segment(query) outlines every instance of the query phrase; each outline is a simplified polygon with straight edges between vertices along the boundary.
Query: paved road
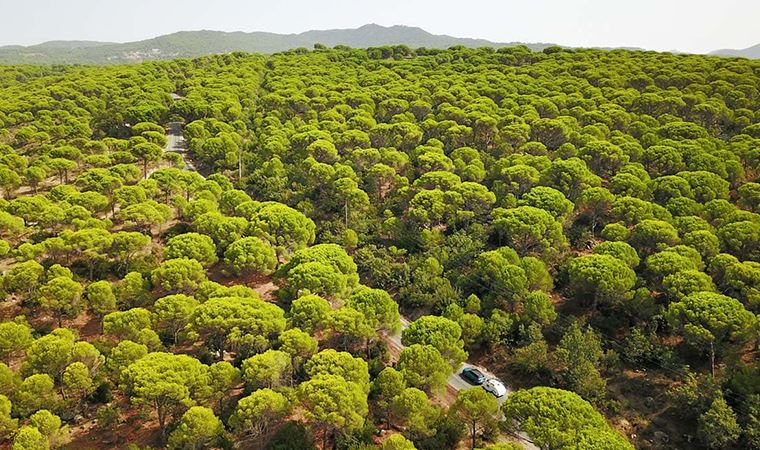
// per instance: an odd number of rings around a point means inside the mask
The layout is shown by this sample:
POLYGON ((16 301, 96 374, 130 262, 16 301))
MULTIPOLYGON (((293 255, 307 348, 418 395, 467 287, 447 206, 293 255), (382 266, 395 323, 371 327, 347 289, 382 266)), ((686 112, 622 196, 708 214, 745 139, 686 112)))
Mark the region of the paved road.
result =
POLYGON ((181 155, 185 164, 185 169, 195 171, 196 169, 189 157, 186 147, 186 143, 182 133, 182 124, 179 122, 172 122, 167 125, 167 144, 163 152, 175 152, 181 155))
MULTIPOLYGON (((458 375, 466 367, 476 368, 489 378, 497 378, 495 375, 483 367, 466 362, 448 378, 447 391, 451 392, 454 396, 461 390, 473 387, 458 375)), ((398 332, 391 334, 384 334, 383 337, 392 349, 392 353, 402 351, 404 346, 401 342, 401 337, 403 330, 409 326, 409 320, 402 316, 401 319, 401 326, 398 332)), ((520 432, 516 437, 524 448, 528 450, 541 450, 529 441, 527 434, 520 432)), ((497 398, 499 405, 503 404, 512 391, 505 383, 507 390, 507 394, 499 398, 497 398)))
MULTIPOLYGON (((460 390, 472 387, 471 385, 461 378, 460 373, 466 367, 476 368, 486 375, 489 378, 497 378, 494 374, 482 367, 465 362, 448 379, 448 387, 453 390, 454 394, 460 390)), ((401 342, 401 337, 403 330, 407 328, 409 324, 409 320, 401 316, 401 326, 398 332, 394 334, 386 336, 386 340, 399 352, 405 347, 401 342)), ((500 405, 507 399, 507 394, 498 399, 500 405)), ((508 387, 508 393, 512 392, 508 387)))

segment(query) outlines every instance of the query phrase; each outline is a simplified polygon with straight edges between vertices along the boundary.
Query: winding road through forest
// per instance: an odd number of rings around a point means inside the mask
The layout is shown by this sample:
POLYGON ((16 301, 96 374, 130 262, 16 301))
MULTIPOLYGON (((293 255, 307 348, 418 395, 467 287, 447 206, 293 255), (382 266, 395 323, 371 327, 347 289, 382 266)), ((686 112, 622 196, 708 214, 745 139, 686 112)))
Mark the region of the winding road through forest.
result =
MULTIPOLYGON (((182 122, 171 122, 167 124, 167 144, 164 149, 164 152, 175 152, 181 155, 185 164, 185 170, 198 172, 190 157, 182 131, 182 122)), ((476 368, 489 378, 499 378, 484 367, 465 362, 448 378, 446 387, 447 391, 446 397, 455 398, 457 393, 461 390, 473 387, 458 375, 466 367, 476 368)), ((391 348, 391 353, 397 355, 406 347, 401 343, 402 332, 409 326, 409 320, 402 316, 401 319, 401 325, 396 333, 392 334, 383 334, 382 337, 391 348)), ((527 450, 541 450, 532 443, 523 431, 512 436, 527 450)), ((505 387, 507 387, 507 394, 497 399, 500 406, 504 403, 509 395, 512 391, 505 382, 505 387)))

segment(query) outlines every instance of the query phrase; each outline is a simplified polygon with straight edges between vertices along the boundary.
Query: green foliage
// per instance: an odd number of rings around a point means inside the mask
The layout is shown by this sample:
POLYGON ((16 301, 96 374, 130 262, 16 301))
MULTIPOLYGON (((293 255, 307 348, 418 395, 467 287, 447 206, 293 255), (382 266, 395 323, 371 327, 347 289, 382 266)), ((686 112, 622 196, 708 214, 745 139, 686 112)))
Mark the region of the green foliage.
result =
POLYGON ((362 358, 357 358, 346 352, 339 352, 332 349, 327 349, 318 353, 307 362, 304 368, 307 374, 313 378, 325 375, 336 375, 354 384, 364 390, 365 394, 370 390, 368 367, 366 362, 362 358))
POLYGON ((62 377, 63 387, 67 394, 80 401, 86 396, 90 394, 94 391, 96 386, 94 384, 88 367, 83 362, 75 362, 66 367, 62 377))
POLYGON ((400 355, 398 365, 398 369, 402 374, 408 385, 413 386, 428 391, 440 391, 445 385, 448 377, 452 371, 451 365, 444 359, 436 348, 430 345, 413 344, 405 348, 400 355))
POLYGON ((376 330, 380 330, 395 331, 400 325, 398 306, 396 303, 386 291, 360 286, 351 295, 346 301, 346 305, 359 311, 363 314, 369 324, 376 330))
POLYGON ((30 426, 23 426, 14 437, 12 449, 15 450, 48 450, 50 447, 47 439, 36 427, 30 426))
POLYGON ((182 258, 168 260, 163 263, 151 273, 151 279, 153 284, 160 287, 168 293, 192 293, 206 278, 205 272, 201 264, 194 259, 182 258))
POLYGON ((402 393, 407 386, 402 373, 392 367, 386 367, 377 375, 371 386, 371 396, 379 410, 380 413, 386 422, 390 420, 391 407, 393 399, 398 395, 402 393))
POLYGON ((76 338, 74 332, 68 329, 59 328, 48 334, 37 339, 31 344, 27 350, 27 356, 22 366, 22 372, 26 374, 50 374, 57 377, 62 373, 66 366, 70 363, 75 346, 75 342, 76 338))
POLYGON ((564 248, 566 242, 561 225, 551 214, 544 210, 530 206, 523 206, 512 209, 503 209, 497 208, 494 212, 493 227, 506 244, 513 248, 523 255, 549 256, 564 248))
POLYGON ((5 395, 9 397, 14 393, 21 381, 18 375, 12 371, 5 363, 0 363, 0 394, 5 395))
POLYGON ((158 417, 161 432, 165 434, 169 410, 178 404, 185 404, 200 396, 207 385, 207 367, 191 356, 157 352, 148 354, 129 365, 121 374, 121 382, 133 403, 152 405, 158 417))
POLYGON ((92 312, 99 316, 103 316, 115 310, 117 305, 116 301, 116 297, 113 291, 112 284, 106 280, 100 280, 88 285, 85 291, 86 296, 89 307, 92 312))
POLYGON ((633 230, 629 239, 629 243, 636 248, 643 254, 650 254, 657 250, 661 250, 664 248, 677 244, 679 240, 678 232, 673 226, 666 222, 658 220, 643 220, 636 225, 633 230))
POLYGON ((151 200, 127 206, 120 210, 117 217, 128 225, 136 228, 151 235, 153 227, 159 228, 159 233, 161 228, 172 216, 172 211, 167 205, 151 200))
POLYGON ((307 450, 315 450, 314 439, 304 426, 297 422, 290 421, 283 425, 274 435, 266 447, 267 450, 288 450, 296 448, 307 450))
POLYGON ((533 291, 526 296, 522 306, 522 310, 519 315, 521 321, 528 324, 533 323, 541 325, 548 325, 555 321, 557 314, 551 299, 548 294, 541 291, 533 291))
POLYGON ((564 385, 587 400, 597 402, 604 397, 606 390, 606 382, 601 376, 598 369, 603 354, 599 337, 590 329, 582 330, 577 323, 573 323, 563 336, 553 355, 553 363, 564 385))
POLYGON ((588 403, 572 392, 544 387, 537 387, 531 389, 518 391, 510 395, 501 407, 508 427, 518 427, 524 430, 535 445, 548 448, 569 449, 581 442, 585 448, 602 448, 632 449, 633 447, 626 439, 609 426, 603 416, 588 403))
POLYGON ((542 209, 548 212, 558 220, 564 220, 569 216, 573 209, 573 203, 568 200, 561 192, 549 187, 542 186, 538 186, 533 188, 522 196, 518 203, 521 206, 530 206, 542 209))
POLYGON ((391 410, 395 421, 401 424, 409 430, 412 434, 420 436, 429 436, 435 434, 434 422, 441 413, 430 401, 424 391, 411 387, 403 390, 397 395, 393 397, 391 404, 391 410))
POLYGON ((165 255, 166 259, 183 258, 193 259, 199 262, 205 267, 213 265, 218 259, 216 253, 216 247, 210 237, 196 233, 185 233, 171 238, 167 243, 165 249, 165 255))
POLYGON ((455 322, 449 319, 443 317, 429 316, 424 316, 409 324, 411 325, 402 332, 402 344, 409 346, 415 344, 429 345, 435 348, 449 363, 454 368, 458 368, 461 363, 466 359, 467 354, 463 349, 464 342, 461 339, 462 331, 461 327, 455 322))
POLYGON ((688 343, 705 352, 705 347, 713 344, 719 348, 733 342, 739 343, 744 342, 749 338, 746 333, 756 325, 756 316, 745 309, 741 303, 734 299, 720 294, 708 292, 699 292, 687 296, 677 302, 671 303, 667 311, 666 317, 671 326, 682 334, 688 343))
MULTIPOLYGON (((630 448, 581 397, 605 409, 611 417, 649 417, 652 404, 628 400, 633 393, 657 399, 673 391, 674 410, 689 420, 672 422, 672 445, 689 447, 680 437, 698 428, 701 447, 756 447, 756 318, 760 305, 760 218, 757 204, 760 137, 757 64, 751 60, 641 52, 548 48, 539 53, 525 47, 435 49, 399 45, 365 49, 319 45, 265 56, 230 52, 196 59, 109 66, 5 66, 0 68, 0 255, 3 259, 2 293, 10 316, 29 317, 0 323, 0 395, 0 427, 7 434, 39 408, 88 415, 98 404, 128 398, 142 408, 120 427, 149 427, 148 408, 156 409, 163 435, 174 448, 239 446, 274 435, 270 448, 312 448, 316 437, 322 446, 412 448, 401 436, 373 439, 375 425, 401 426, 419 450, 455 448, 464 434, 497 441, 491 398, 480 390, 464 391, 448 413, 430 401, 468 354, 488 354, 490 370, 509 364, 529 381, 575 390, 518 392, 506 399, 510 432, 522 427, 540 448, 630 448), (163 154, 167 131, 183 134, 188 152, 163 154), (400 310, 416 320, 400 335, 406 347, 399 353, 393 344, 401 324, 400 310), (719 356, 713 378, 693 350, 719 356), (646 369, 636 381, 618 377, 622 358, 626 369, 646 369), (698 381, 667 381, 688 366, 698 381), (309 428, 291 422, 276 430, 292 410, 309 428), (232 410, 244 378, 250 391, 232 410), (604 376, 615 380, 615 396, 609 396, 604 376), (219 418, 235 434, 222 436, 219 418), (152 353, 167 346, 175 353, 152 353)), ((16 440, 35 448, 35 428, 23 428, 16 440)), ((102 428, 111 429, 119 415, 105 410, 102 428)), ((103 46, 68 51, 73 55, 109 50, 103 46)), ((53 51, 43 44, 29 60, 53 51)), ((39 412, 40 429, 51 417, 39 412)), ((208 48, 211 35, 193 47, 208 48)))
POLYGON ((678 300, 691 294, 702 292, 715 292, 715 287, 712 278, 708 275, 702 272, 694 270, 684 270, 666 276, 663 280, 663 286, 669 297, 678 300))
POLYGON ((278 263, 274 249, 267 243, 256 237, 247 237, 236 241, 230 244, 224 252, 224 261, 232 270, 236 275, 255 273, 267 275, 273 272, 278 263))
POLYGON ((163 297, 159 299, 154 303, 153 307, 154 317, 153 315, 154 322, 159 330, 164 330, 169 333, 173 338, 174 343, 178 342, 180 333, 182 332, 187 324, 192 313, 199 303, 195 298, 181 294, 176 294, 163 297))
POLYGON ((224 427, 221 421, 216 417, 211 409, 200 406, 193 406, 184 413, 177 427, 169 436, 168 447, 174 449, 195 449, 215 446, 224 431, 224 427))
POLYGON ((242 213, 249 221, 249 229, 252 234, 269 242, 277 251, 278 255, 288 255, 307 246, 313 242, 315 237, 315 226, 313 221, 305 216, 300 212, 280 203, 274 202, 265 202, 248 209, 246 202, 241 204, 236 209, 237 213, 242 213))
POLYGON ((286 323, 283 310, 273 304, 265 302, 257 298, 243 297, 213 297, 194 309, 189 319, 188 329, 206 342, 210 349, 221 352, 238 349, 243 350, 248 346, 262 350, 268 346, 267 337, 283 331, 286 323))
POLYGON ((610 255, 626 263, 630 268, 634 269, 640 264, 640 259, 635 249, 625 242, 607 241, 601 243, 594 248, 594 253, 602 255, 610 255))
POLYGON ((5 289, 12 293, 17 292, 27 296, 31 295, 41 283, 44 272, 44 267, 35 261, 26 261, 15 266, 4 276, 4 283, 5 289))
POLYGON ((32 344, 32 331, 30 327, 25 321, 23 317, 18 317, 13 321, 0 323, 0 357, 6 360, 11 356, 19 352, 24 351, 32 344))
POLYGON ((274 350, 270 349, 261 354, 255 355, 243 361, 242 372, 247 385, 250 389, 269 388, 276 388, 289 385, 291 376, 293 369, 290 355, 282 351, 274 350))
POLYGON ((230 363, 225 361, 220 361, 210 365, 208 370, 209 388, 208 398, 212 401, 216 401, 216 407, 221 413, 225 413, 225 404, 231 390, 235 388, 239 385, 241 378, 241 374, 239 369, 235 367, 230 363))
POLYGON ((11 401, 4 395, 0 395, 0 436, 4 437, 8 437, 11 433, 15 431, 18 425, 18 419, 11 418, 12 406, 11 401))
POLYGON ((595 306, 600 303, 615 303, 628 298, 636 280, 636 275, 626 262, 608 254, 595 254, 578 257, 570 261, 568 265, 568 271, 569 285, 575 294, 581 298, 590 298, 595 306))
POLYGON ((116 345, 111 351, 108 361, 108 368, 114 372, 117 379, 118 379, 122 371, 130 365, 148 354, 148 348, 146 345, 137 343, 127 340, 123 340, 116 345))
MULTIPOLYGON (((151 324, 153 320, 153 314, 149 311, 143 308, 135 308, 125 311, 116 311, 105 316, 103 320, 103 333, 112 335, 118 339, 125 339, 139 342, 143 341, 145 334, 150 334, 151 330, 151 324)), ((149 342, 141 342, 147 344, 149 342)))
POLYGON ((521 444, 515 443, 506 443, 490 444, 483 448, 483 450, 519 450, 525 448, 521 444))
POLYGON ((159 160, 162 154, 162 148, 157 144, 148 142, 144 142, 136 145, 130 149, 131 153, 139 160, 143 163, 143 178, 147 178, 147 167, 149 163, 159 160))
POLYGON ((288 313, 290 325, 296 327, 300 328, 308 332, 313 332, 325 328, 329 322, 332 309, 329 303, 324 299, 315 295, 307 295, 294 300, 288 313))
POLYGON ((714 449, 720 449, 729 447, 735 444, 741 434, 741 429, 737 422, 736 416, 730 406, 728 406, 722 396, 718 396, 712 403, 709 409, 699 417, 698 426, 698 436, 700 440, 707 448, 714 449))
POLYGON ((57 397, 54 391, 54 381, 48 374, 36 374, 28 377, 21 383, 16 393, 16 401, 13 405, 18 415, 26 417, 41 409, 51 409, 55 404, 57 397))
POLYGON ((476 447, 477 434, 479 430, 485 427, 494 426, 498 420, 499 416, 499 404, 496 399, 491 394, 480 388, 476 387, 459 391, 457 398, 452 407, 453 412, 468 426, 471 438, 471 450, 476 447))
POLYGON ((343 306, 333 311, 330 316, 331 328, 334 336, 340 336, 340 341, 337 346, 342 349, 352 349, 360 342, 369 340, 374 334, 374 329, 371 327, 363 313, 353 308, 347 306, 343 306))
POLYGON ((266 433, 269 428, 284 418, 290 410, 291 406, 289 399, 282 394, 270 389, 260 389, 253 392, 248 396, 243 398, 239 401, 236 409, 230 420, 230 424, 235 432, 242 434, 256 437, 266 433))
POLYGON ((331 432, 335 430, 346 432, 359 429, 363 425, 368 412, 366 393, 359 384, 344 379, 338 375, 321 374, 299 385, 299 398, 303 406, 306 419, 318 428, 331 432))
POLYGON ((60 446, 66 438, 68 433, 67 427, 62 427, 61 419, 56 415, 46 410, 39 410, 29 418, 29 425, 39 430, 42 435, 46 437, 51 447, 56 448, 60 446))
POLYGON ((283 295, 287 298, 297 298, 300 291, 328 297, 342 297, 358 284, 358 276, 356 272, 356 265, 344 249, 335 244, 319 244, 296 252, 287 264, 281 266, 278 270, 278 275, 287 279, 287 285, 283 290, 283 295))
POLYGON ((383 441, 381 448, 383 450, 417 450, 413 443, 405 438, 399 434, 393 434, 383 441))

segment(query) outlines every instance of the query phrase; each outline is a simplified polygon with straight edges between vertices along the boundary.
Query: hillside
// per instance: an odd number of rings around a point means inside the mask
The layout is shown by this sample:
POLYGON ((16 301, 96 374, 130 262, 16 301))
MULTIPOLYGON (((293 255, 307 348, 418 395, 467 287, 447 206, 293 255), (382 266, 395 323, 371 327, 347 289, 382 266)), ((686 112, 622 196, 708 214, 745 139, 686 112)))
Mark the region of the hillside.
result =
MULTIPOLYGON (((282 34, 263 32, 184 31, 136 42, 118 43, 107 43, 84 41, 55 41, 27 47, 17 45, 0 47, 0 63, 54 64, 59 63, 84 64, 110 64, 191 57, 240 51, 269 54, 301 47, 311 48, 317 42, 328 46, 343 45, 358 48, 403 44, 412 47, 446 48, 457 45, 469 47, 501 47, 518 45, 518 42, 497 43, 481 39, 459 38, 446 35, 434 35, 418 27, 396 26, 387 27, 371 24, 355 29, 313 30, 297 34, 282 34)), ((541 50, 551 44, 525 44, 533 50, 541 50)))
POLYGON ((743 49, 723 49, 715 51, 710 53, 712 55, 734 57, 742 57, 750 59, 760 59, 760 44, 759 44, 743 49))

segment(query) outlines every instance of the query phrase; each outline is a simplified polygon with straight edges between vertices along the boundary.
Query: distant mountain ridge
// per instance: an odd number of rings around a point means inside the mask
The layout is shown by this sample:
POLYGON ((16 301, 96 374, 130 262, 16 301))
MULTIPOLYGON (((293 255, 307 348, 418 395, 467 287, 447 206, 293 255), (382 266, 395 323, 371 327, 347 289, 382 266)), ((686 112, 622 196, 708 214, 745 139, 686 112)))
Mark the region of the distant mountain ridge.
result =
POLYGON ((396 25, 388 27, 372 24, 353 29, 314 30, 296 34, 281 34, 265 32, 227 32, 203 30, 199 31, 183 31, 135 42, 118 43, 87 41, 53 41, 31 46, 0 46, 0 63, 54 64, 58 63, 83 64, 112 64, 181 58, 240 51, 269 54, 301 47, 312 48, 316 42, 330 47, 338 45, 360 48, 402 44, 411 47, 446 48, 457 45, 472 47, 490 46, 496 48, 523 44, 534 50, 539 51, 551 45, 547 43, 530 43, 524 44, 519 42, 499 43, 483 39, 461 38, 445 35, 434 35, 420 28, 396 25))
MULTIPOLYGON (((69 41, 57 40, 29 46, 12 45, 0 47, 0 63, 13 64, 25 63, 32 64, 117 64, 180 58, 187 58, 238 51, 268 54, 304 47, 311 48, 318 42, 329 47, 344 45, 355 48, 362 48, 402 44, 410 47, 445 48, 457 45, 469 47, 508 47, 523 44, 537 52, 555 44, 545 43, 495 42, 483 39, 453 37, 448 35, 435 35, 417 27, 396 25, 388 27, 372 24, 353 29, 312 30, 296 34, 282 34, 266 32, 228 32, 204 30, 196 31, 182 31, 145 40, 123 43, 88 41, 69 41)), ((714 51, 709 55, 760 59, 760 44, 741 50, 727 49, 714 51)), ((633 47, 624 47, 631 50, 645 50, 633 47)), ((597 47, 604 50, 611 50, 611 47, 597 47)))
POLYGON ((723 49, 714 51, 710 53, 711 55, 733 57, 741 57, 751 59, 760 59, 760 44, 759 44, 743 49, 723 49))

